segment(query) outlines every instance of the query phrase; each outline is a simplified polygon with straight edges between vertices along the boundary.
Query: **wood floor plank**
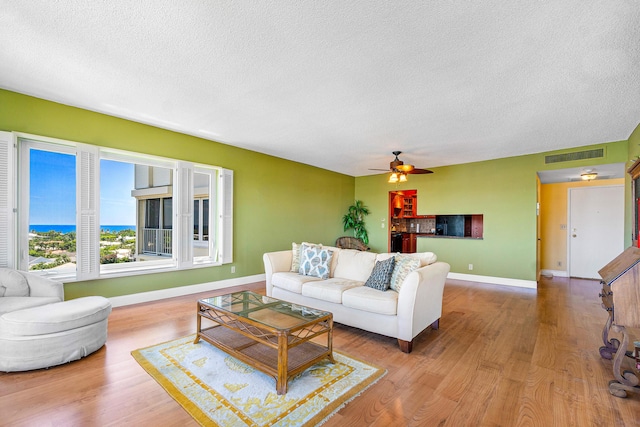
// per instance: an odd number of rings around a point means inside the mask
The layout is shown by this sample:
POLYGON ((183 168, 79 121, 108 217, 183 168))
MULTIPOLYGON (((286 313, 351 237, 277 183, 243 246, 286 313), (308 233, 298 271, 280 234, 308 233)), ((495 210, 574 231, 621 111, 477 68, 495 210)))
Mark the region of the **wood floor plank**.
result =
MULTIPOLYGON (((401 353, 395 339, 337 324, 334 333, 334 349, 346 354, 375 364, 387 370, 388 374, 326 421, 325 426, 566 426, 636 426, 640 417, 640 395, 632 394, 624 400, 609 394, 608 383, 613 378, 612 362, 601 358, 598 349, 602 344, 601 331, 607 317, 598 297, 601 287, 597 281, 565 278, 542 278, 537 290, 522 289, 449 279, 445 287, 443 313, 439 330, 428 330, 415 339, 412 354, 401 353)), ((0 426, 197 426, 196 422, 132 359, 131 351, 192 334, 195 330, 195 301, 199 298, 241 289, 233 288, 113 309, 110 319, 107 345, 87 358, 60 367, 21 373, 0 373, 0 426)), ((264 282, 241 287, 264 293, 264 282)), ((640 331, 633 331, 634 336, 640 338, 640 331)))

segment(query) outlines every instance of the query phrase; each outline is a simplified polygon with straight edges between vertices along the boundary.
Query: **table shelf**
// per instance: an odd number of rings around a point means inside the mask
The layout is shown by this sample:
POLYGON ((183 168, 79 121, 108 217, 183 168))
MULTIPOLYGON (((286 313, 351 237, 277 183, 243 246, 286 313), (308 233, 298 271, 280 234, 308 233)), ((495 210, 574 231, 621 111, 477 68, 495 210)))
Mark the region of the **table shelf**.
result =
MULTIPOLYGON (((278 309, 278 305, 270 302, 262 306, 266 316, 252 316, 253 313, 261 313, 260 309, 243 310, 236 312, 229 311, 206 300, 198 300, 197 325, 195 343, 202 339, 241 361, 275 378, 277 394, 286 394, 288 379, 294 376, 323 359, 334 362, 332 351, 332 338, 333 322, 331 313, 316 313, 309 319, 297 314, 278 309), (326 335, 326 346, 311 340, 326 335), (277 316, 276 323, 288 325, 279 327, 271 326, 274 320, 273 315, 277 316), (204 327, 203 320, 214 325, 204 327), (271 315, 268 310, 274 310, 271 315)), ((228 296, 234 300, 255 299, 255 295, 245 291, 246 295, 234 293, 228 296)))

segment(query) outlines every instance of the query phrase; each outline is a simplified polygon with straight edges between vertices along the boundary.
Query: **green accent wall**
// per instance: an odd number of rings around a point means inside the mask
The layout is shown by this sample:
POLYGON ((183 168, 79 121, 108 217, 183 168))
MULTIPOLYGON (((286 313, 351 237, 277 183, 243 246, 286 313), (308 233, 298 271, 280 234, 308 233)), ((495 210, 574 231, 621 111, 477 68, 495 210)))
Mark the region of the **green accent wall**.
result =
MULTIPOLYGON (((536 232, 537 172, 543 170, 585 167, 596 164, 626 162, 640 155, 640 125, 627 140, 536 154, 435 168, 432 175, 410 175, 407 184, 393 185, 387 183, 387 174, 356 178, 207 140, 0 89, 0 130, 22 132, 219 166, 234 170, 234 258, 235 274, 230 274, 230 265, 190 270, 70 283, 65 285, 67 299, 88 295, 115 296, 254 275, 263 273, 262 253, 290 248, 291 242, 309 241, 332 245, 337 237, 345 234, 342 229, 342 217, 354 200, 361 200, 371 209, 366 221, 372 252, 387 252, 388 222, 388 192, 402 189, 416 189, 418 193, 418 214, 484 214, 484 238, 480 240, 429 238, 418 238, 418 251, 434 251, 440 259, 451 264, 452 272, 536 281, 536 232), (600 147, 605 148, 605 159, 544 164, 544 156, 600 147), (473 272, 468 270, 468 264, 474 264, 473 272)), ((631 229, 630 182, 627 177, 628 197, 625 212, 625 245, 629 246, 631 229)))
POLYGON ((363 201, 372 210, 367 221, 372 251, 387 251, 389 191, 416 189, 418 193, 417 211, 418 215, 441 214, 484 214, 483 240, 440 238, 418 238, 417 251, 434 251, 439 259, 450 263, 452 272, 466 274, 527 280, 537 280, 536 264, 537 220, 536 214, 537 192, 537 171, 561 169, 627 161, 628 151, 627 140, 583 147, 437 168, 431 168, 435 174, 419 175, 410 175, 407 183, 396 185, 387 183, 388 174, 356 178, 356 198, 363 201), (605 159, 573 161, 546 165, 544 161, 546 155, 604 147, 605 159), (469 263, 474 265, 473 271, 468 270, 469 263), (385 228, 381 227, 383 217, 385 228))
POLYGON ((223 167, 234 171, 234 263, 227 265, 189 270, 69 283, 65 284, 65 299, 71 299, 88 295, 102 295, 108 297, 248 276, 264 273, 262 258, 264 252, 291 248, 291 242, 309 241, 332 245, 337 237, 343 235, 342 217, 354 200, 354 177, 349 176, 235 147, 106 115, 60 104, 0 89, 0 130, 20 132, 148 154, 223 167), (231 265, 236 266, 236 273, 231 275, 231 265))
MULTIPOLYGON (((634 204, 632 191, 632 182, 630 174, 626 174, 625 179, 625 204, 628 208, 625 213, 625 247, 631 246, 631 244, 635 244, 633 238, 634 204)), ((627 170, 631 167, 636 160, 640 159, 640 123, 633 131, 628 140, 628 155, 627 170)))
POLYGON ((628 140, 628 152, 629 166, 638 158, 640 158, 640 123, 634 130, 630 136, 628 140))

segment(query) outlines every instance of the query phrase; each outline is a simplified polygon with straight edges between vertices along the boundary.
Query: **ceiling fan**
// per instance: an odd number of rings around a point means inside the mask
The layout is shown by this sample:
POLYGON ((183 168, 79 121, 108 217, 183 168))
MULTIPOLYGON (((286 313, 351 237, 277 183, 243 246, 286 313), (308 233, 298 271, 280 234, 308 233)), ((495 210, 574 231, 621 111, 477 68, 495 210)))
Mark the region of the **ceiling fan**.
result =
MULTIPOLYGON (((391 153, 395 155, 395 159, 390 162, 389 172, 391 172, 391 174, 388 182, 390 183, 403 182, 407 182, 407 174, 426 174, 433 173, 431 170, 419 168, 414 167, 414 165, 406 164, 401 160, 397 157, 403 152, 399 151, 394 151, 391 153)), ((369 169, 372 170, 376 170, 387 171, 386 169, 369 169)))

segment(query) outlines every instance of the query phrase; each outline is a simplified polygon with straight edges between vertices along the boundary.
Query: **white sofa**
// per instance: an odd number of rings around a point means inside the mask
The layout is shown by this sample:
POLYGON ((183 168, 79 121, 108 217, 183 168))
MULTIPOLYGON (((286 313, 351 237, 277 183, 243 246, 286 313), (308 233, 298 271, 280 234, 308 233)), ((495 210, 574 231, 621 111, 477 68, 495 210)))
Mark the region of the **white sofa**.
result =
POLYGON ((10 269, 0 268, 0 371, 8 372, 40 369, 62 364, 79 359, 101 348, 106 343, 108 316, 112 309, 110 301, 102 296, 92 296, 64 301, 63 284, 31 273, 10 269))
POLYGON ((376 253, 330 247, 324 247, 332 252, 329 278, 325 279, 300 274, 292 269, 293 250, 289 250, 267 253, 263 255, 266 278, 266 294, 272 297, 333 313, 333 321, 391 337, 397 338, 401 350, 406 353, 411 352, 414 338, 429 326, 438 330, 442 309, 442 300, 445 281, 450 269, 449 263, 437 262, 434 253, 401 254, 376 253), (375 289, 364 285, 371 274, 377 261, 383 261, 395 255, 414 257, 420 259, 420 267, 406 275, 398 292, 391 289, 384 291, 375 289))

